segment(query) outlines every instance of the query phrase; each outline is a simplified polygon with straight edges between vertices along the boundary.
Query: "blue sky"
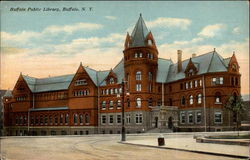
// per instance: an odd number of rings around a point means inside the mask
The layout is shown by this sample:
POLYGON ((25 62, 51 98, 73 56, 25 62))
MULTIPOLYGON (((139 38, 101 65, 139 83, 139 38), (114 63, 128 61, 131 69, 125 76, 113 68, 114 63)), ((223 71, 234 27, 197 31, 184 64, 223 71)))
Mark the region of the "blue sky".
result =
MULTIPOLYGON (((160 1, 154 2, 144 2, 140 1, 134 2, 125 1, 121 2, 83 2, 79 1, 67 2, 1 2, 1 48, 2 58, 3 88, 12 88, 20 72, 36 77, 41 77, 52 76, 71 73, 75 72, 80 62, 95 69, 109 69, 115 66, 121 59, 126 32, 131 32, 141 12, 148 28, 152 32, 157 44, 159 52, 159 57, 170 58, 174 61, 176 60, 176 50, 180 49, 183 50, 183 59, 189 58, 194 52, 198 55, 212 51, 214 47, 225 58, 231 56, 234 50, 242 69, 247 69, 249 65, 249 3, 246 1, 231 2, 227 1, 212 1, 200 2, 194 1, 164 2, 160 1), (63 7, 77 7, 78 9, 92 7, 92 11, 67 12, 19 11, 21 12, 10 11, 10 8, 18 8, 46 8, 46 7, 63 9, 63 7), (7 84, 3 79, 10 79, 7 84)), ((247 74, 242 76, 242 80, 245 82, 250 79, 248 74, 247 74)), ((249 92, 249 90, 244 90, 244 92, 249 92)))

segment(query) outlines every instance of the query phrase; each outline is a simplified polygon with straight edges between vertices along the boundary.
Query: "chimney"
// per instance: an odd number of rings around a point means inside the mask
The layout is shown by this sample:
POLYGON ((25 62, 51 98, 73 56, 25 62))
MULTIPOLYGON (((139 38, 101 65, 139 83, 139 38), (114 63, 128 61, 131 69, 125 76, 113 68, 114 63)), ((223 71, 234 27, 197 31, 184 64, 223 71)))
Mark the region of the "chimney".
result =
POLYGON ((177 50, 178 60, 178 72, 181 72, 182 70, 182 50, 177 50))
POLYGON ((196 57, 196 53, 193 53, 192 56, 192 58, 196 57))

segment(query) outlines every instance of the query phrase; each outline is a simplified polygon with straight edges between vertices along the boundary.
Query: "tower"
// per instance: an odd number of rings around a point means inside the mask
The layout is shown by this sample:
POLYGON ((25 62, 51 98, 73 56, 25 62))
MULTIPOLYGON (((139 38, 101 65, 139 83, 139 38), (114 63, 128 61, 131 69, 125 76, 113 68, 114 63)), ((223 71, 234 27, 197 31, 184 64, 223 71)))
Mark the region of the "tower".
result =
POLYGON ((123 54, 124 53, 125 78, 127 82, 127 89, 129 90, 132 100, 131 102, 135 100, 134 106, 139 107, 146 108, 148 99, 152 98, 155 84, 156 78, 158 55, 158 51, 152 33, 148 30, 144 21, 141 14, 137 22, 131 35, 128 33, 125 41, 123 54), (137 101, 138 98, 140 98, 141 102, 137 101))

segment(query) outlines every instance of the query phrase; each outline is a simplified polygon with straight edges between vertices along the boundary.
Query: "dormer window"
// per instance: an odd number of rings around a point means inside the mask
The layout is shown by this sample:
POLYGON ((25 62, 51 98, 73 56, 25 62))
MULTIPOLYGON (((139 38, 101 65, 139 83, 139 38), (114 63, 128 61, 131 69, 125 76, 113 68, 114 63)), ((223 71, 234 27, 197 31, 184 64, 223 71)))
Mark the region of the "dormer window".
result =
POLYGON ((86 79, 80 79, 75 81, 75 86, 86 85, 87 85, 87 83, 86 79))
POLYGON ((114 78, 110 78, 109 82, 110 84, 114 84, 114 78))
POLYGON ((148 40, 148 44, 150 47, 153 43, 151 39, 148 40))
POLYGON ((232 71, 236 72, 237 70, 237 65, 236 64, 232 64, 232 71))

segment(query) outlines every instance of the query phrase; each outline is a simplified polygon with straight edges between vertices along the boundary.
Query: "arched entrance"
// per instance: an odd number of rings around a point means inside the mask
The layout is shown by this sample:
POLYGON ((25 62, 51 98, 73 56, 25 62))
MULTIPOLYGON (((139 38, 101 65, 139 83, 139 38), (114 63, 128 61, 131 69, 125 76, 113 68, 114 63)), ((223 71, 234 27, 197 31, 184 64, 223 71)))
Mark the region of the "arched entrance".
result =
POLYGON ((173 128, 173 118, 170 116, 168 119, 168 128, 171 129, 173 128))

